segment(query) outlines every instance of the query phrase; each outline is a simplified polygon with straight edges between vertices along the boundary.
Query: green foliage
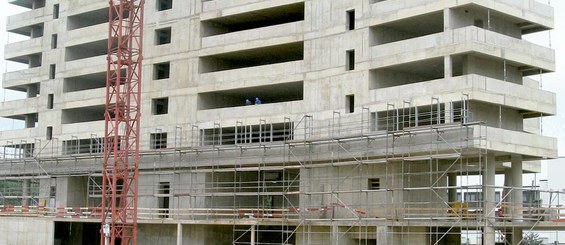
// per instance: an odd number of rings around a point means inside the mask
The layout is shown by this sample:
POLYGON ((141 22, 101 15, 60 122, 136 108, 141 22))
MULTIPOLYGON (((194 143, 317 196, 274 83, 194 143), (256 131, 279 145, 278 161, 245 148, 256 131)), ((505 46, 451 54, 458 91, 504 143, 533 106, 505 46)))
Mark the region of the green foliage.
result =
POLYGON ((526 245, 543 245, 543 241, 539 236, 539 234, 531 232, 523 236, 523 244, 526 245))

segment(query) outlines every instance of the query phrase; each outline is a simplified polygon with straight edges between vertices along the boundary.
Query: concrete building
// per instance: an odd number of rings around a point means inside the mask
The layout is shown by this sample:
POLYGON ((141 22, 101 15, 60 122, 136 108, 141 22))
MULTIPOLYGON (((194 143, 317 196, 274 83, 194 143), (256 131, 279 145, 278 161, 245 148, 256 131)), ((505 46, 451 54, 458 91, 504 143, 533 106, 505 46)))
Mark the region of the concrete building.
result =
MULTIPOLYGON (((556 114, 555 94, 541 90, 537 78, 555 69, 555 51, 523 40, 523 35, 553 29, 553 7, 534 0, 352 0, 146 0, 145 12, 141 156, 139 184, 139 244, 464 244, 470 235, 486 244, 522 244, 522 234, 531 229, 562 230, 558 206, 523 205, 522 173, 540 171, 539 160, 557 157, 557 139, 539 135, 539 118, 556 114), (505 175, 504 186, 495 186, 495 175, 505 175)), ((100 205, 108 24, 108 0, 8 0, 12 4, 27 7, 29 11, 8 17, 7 31, 28 36, 28 40, 6 44, 5 60, 27 64, 28 68, 3 74, 3 88, 27 93, 26 99, 2 102, 0 116, 22 121, 25 127, 1 132, 0 197, 0 244, 99 244, 99 213, 96 208, 100 205)))

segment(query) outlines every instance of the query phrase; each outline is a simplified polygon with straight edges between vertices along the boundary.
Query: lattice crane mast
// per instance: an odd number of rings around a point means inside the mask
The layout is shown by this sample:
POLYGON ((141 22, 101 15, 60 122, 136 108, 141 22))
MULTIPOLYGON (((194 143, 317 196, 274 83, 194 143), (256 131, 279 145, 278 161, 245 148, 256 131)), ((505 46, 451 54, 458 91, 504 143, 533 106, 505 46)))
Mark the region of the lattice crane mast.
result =
POLYGON ((104 152, 103 165, 101 239, 101 245, 136 244, 137 226, 139 146, 140 120, 142 55, 143 17, 144 0, 110 0, 107 66, 104 152))

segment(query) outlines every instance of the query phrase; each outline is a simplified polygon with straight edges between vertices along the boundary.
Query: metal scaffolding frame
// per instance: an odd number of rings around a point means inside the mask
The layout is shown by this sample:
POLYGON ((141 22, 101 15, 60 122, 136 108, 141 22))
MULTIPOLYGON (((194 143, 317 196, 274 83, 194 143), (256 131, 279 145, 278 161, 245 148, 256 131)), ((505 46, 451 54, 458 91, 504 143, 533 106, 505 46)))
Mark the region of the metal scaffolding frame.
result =
MULTIPOLYGON (((428 244, 438 244, 465 236, 480 236, 481 230, 490 232, 500 242, 511 244, 508 239, 517 227, 525 230, 537 228, 542 222, 561 220, 560 206, 516 205, 507 199, 513 192, 530 190, 508 186, 485 185, 479 178, 485 172, 487 132, 485 124, 474 122, 468 110, 469 104, 464 94, 461 101, 442 103, 438 98, 431 98, 429 107, 414 107, 410 101, 404 101, 401 105, 389 104, 386 111, 371 111, 370 107, 364 107, 361 113, 347 114, 332 112, 328 119, 315 121, 313 115, 305 115, 293 120, 286 116, 280 128, 273 127, 278 122, 261 119, 257 127, 239 121, 229 130, 217 123, 212 130, 215 135, 201 136, 209 132, 195 125, 177 125, 172 142, 167 142, 167 147, 140 152, 142 161, 152 168, 141 168, 140 177, 150 181, 141 182, 139 197, 145 204, 138 209, 138 219, 149 221, 196 221, 205 224, 227 224, 232 226, 232 244, 316 244, 322 237, 336 244, 349 239, 358 244, 375 244, 380 239, 388 239, 387 244, 404 244, 416 239, 428 239, 428 244), (499 194, 501 199, 481 198, 487 189, 499 194), (453 186, 449 176, 457 176, 453 186)), ((82 209, 43 205, 1 206, 4 212, 16 215, 24 213, 69 218, 100 218, 101 212, 96 207, 100 199, 101 186, 99 169, 82 170, 69 168, 58 173, 46 168, 41 176, 88 176, 88 206, 82 209)), ((99 152, 51 157, 47 154, 36 158, 41 163, 27 168, 41 166, 49 162, 67 162, 100 159, 99 152)), ((16 167, 12 170, 17 172, 25 157, 5 161, 16 167)), ((42 150, 54 142, 43 142, 42 150)), ((556 197, 565 193, 552 192, 556 197)))

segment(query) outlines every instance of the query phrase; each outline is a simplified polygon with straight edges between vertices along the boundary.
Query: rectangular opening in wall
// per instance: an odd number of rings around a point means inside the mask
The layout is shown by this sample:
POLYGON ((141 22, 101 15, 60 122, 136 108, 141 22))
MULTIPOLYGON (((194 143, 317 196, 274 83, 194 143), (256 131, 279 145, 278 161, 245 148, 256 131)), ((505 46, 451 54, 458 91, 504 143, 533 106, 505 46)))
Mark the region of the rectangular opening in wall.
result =
POLYGON ((153 78, 154 80, 167 79, 170 77, 170 62, 163 62, 165 63, 161 63, 155 64, 153 66, 153 78))
MULTIPOLYGON (((0 153, 2 153, 4 159, 26 158, 33 157, 34 155, 35 144, 33 143, 22 143, 20 144, 4 145, 0 146, 0 153)), ((0 198, 0 206, 2 200, 0 198)))
POLYGON ((59 17, 59 4, 54 4, 53 7, 53 19, 58 19, 59 17))
POLYGON ((48 94, 47 101, 47 109, 53 109, 54 105, 54 94, 48 94))
POLYGON ((55 79, 56 70, 56 66, 55 64, 51 64, 49 68, 49 79, 55 79))
POLYGON ((104 139, 100 137, 92 137, 94 138, 79 139, 77 138, 69 140, 63 140, 63 155, 84 154, 97 154, 103 152, 103 143, 104 139))
POLYGON ((346 70, 349 71, 354 70, 355 68, 355 51, 353 50, 350 50, 346 51, 346 70))
POLYGON ((377 130, 396 131, 411 127, 417 127, 456 122, 463 122, 463 118, 467 116, 467 112, 462 109, 462 103, 460 101, 452 103, 453 107, 447 111, 444 103, 419 106, 417 107, 409 107, 393 109, 386 111, 381 111, 377 113, 378 120, 377 125, 377 130))
POLYGON ((201 130, 201 145, 231 145, 235 144, 258 143, 275 142, 279 141, 292 140, 293 136, 294 122, 284 122, 282 123, 268 123, 248 125, 240 125, 228 127, 220 127, 204 129, 201 130))
POLYGON ((157 7, 156 5, 157 11, 162 11, 170 9, 172 9, 173 1, 174 0, 158 0, 156 1, 157 7))
POLYGON ((98 206, 101 205, 102 197, 102 188, 103 184, 102 182, 103 180, 101 176, 89 176, 88 179, 87 183, 88 195, 88 200, 87 205, 90 207, 98 206))
POLYGON ((108 22, 109 18, 109 8, 101 8, 103 9, 92 10, 94 11, 85 12, 73 15, 67 17, 67 30, 73 30, 87 27, 102 24, 108 22))
POLYGON ((62 124, 67 124, 98 121, 102 121, 106 118, 104 118, 105 109, 105 105, 95 105, 97 106, 92 106, 76 108, 62 109, 61 120, 62 124))
POLYGON ((55 49, 57 48, 58 36, 57 34, 52 34, 51 39, 51 49, 55 49))
POLYGON ((369 75, 369 89, 378 89, 398 86, 439 79, 444 78, 444 60, 443 56, 438 58, 430 59, 407 63, 370 70, 369 75))
POLYGON ((304 20, 305 12, 305 6, 304 2, 296 3, 284 5, 237 14, 208 20, 201 21, 201 33, 202 37, 205 37, 253 29, 290 23, 304 20))
POLYGON ((519 84, 523 84, 523 79, 525 76, 538 75, 541 73, 546 73, 547 71, 539 68, 519 63, 506 61, 503 59, 474 52, 473 52, 451 56, 452 66, 452 73, 454 77, 473 74, 503 81, 519 84))
POLYGON ((380 190, 381 185, 380 184, 380 178, 371 178, 369 179, 368 180, 368 190, 380 190))
POLYGON ((5 59, 14 62, 20 63, 28 66, 28 68, 32 68, 39 67, 42 65, 42 54, 40 53, 36 53, 32 54, 26 55, 5 59))
POLYGON ((53 136, 53 128, 52 126, 48 126, 46 129, 46 140, 52 140, 53 136))
POLYGON ((170 196, 171 192, 170 189, 170 182, 160 182, 158 188, 157 193, 158 203, 158 207, 161 219, 162 218, 168 218, 169 216, 170 200, 170 196))
POLYGON ((346 12, 346 22, 347 30, 354 30, 355 28, 355 10, 350 10, 346 12))
POLYGON ((444 28, 443 18, 443 11, 438 11, 432 13, 411 17, 381 24, 370 28, 370 45, 372 46, 395 42, 443 32, 444 28))
POLYGON ((167 98, 155 98, 157 99, 152 99, 152 115, 158 115, 167 114, 168 112, 168 107, 169 99, 167 98))
POLYGON ((28 26, 28 25, 13 29, 7 30, 8 32, 29 37, 33 39, 39 37, 43 36, 44 27, 44 23, 42 22, 37 24, 36 24, 28 26))
POLYGON ((150 136, 150 149, 163 149, 167 148, 167 133, 165 132, 160 132, 156 133, 151 133, 150 136))
POLYGON ((159 45, 168 44, 171 42, 171 31, 172 31, 171 27, 167 27, 169 28, 163 28, 155 30, 155 45, 159 45))
POLYGON ((346 95, 345 105, 347 114, 348 113, 353 113, 354 111, 355 106, 355 102, 354 95, 352 94, 350 95, 346 95))
POLYGON ((299 82, 294 82, 275 84, 263 86, 249 87, 237 89, 206 92, 198 94, 198 109, 202 110, 233 107, 251 105, 255 104, 255 98, 259 98, 262 104, 278 103, 303 100, 304 89, 303 88, 303 81, 297 81, 299 82))
MULTIPOLYGON (((88 58, 105 55, 107 54, 108 47, 108 41, 107 39, 101 40, 77 45, 68 47, 65 50, 65 61, 70 61, 88 58)), ((118 42, 112 42, 115 44, 118 42)))
POLYGON ((304 58, 304 46, 303 42, 298 42, 294 43, 291 43, 246 50, 209 56, 200 57, 200 72, 204 73, 228 70, 267 65, 272 64, 303 60, 304 58))
MULTIPOLYGON (((101 72, 97 73, 87 74, 83 75, 64 78, 63 83, 63 92, 68 93, 66 92, 71 92, 87 90, 91 89, 104 88, 106 87, 106 72, 101 72)), ((122 73, 125 74, 125 69, 122 73)))

